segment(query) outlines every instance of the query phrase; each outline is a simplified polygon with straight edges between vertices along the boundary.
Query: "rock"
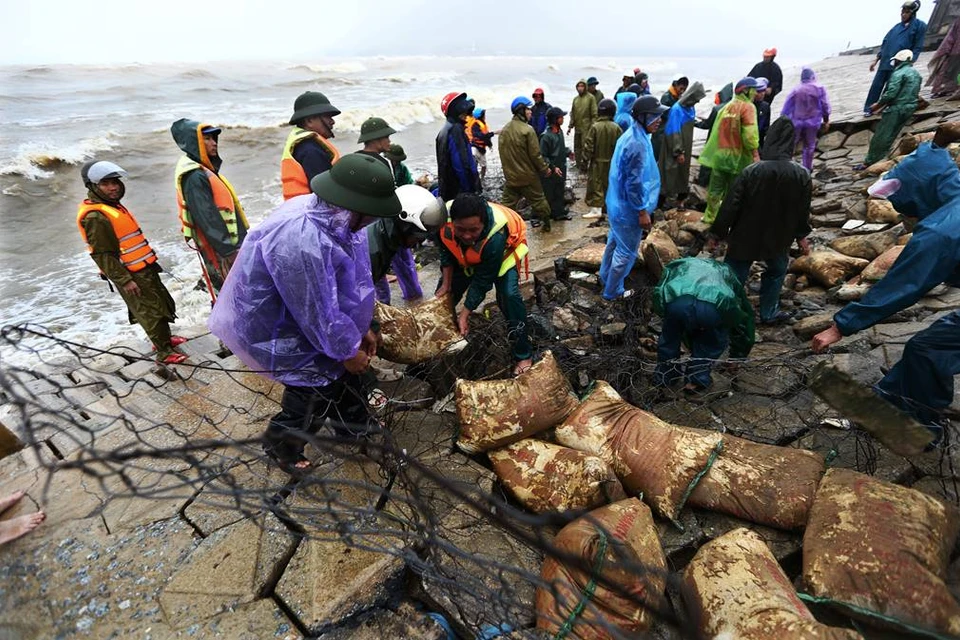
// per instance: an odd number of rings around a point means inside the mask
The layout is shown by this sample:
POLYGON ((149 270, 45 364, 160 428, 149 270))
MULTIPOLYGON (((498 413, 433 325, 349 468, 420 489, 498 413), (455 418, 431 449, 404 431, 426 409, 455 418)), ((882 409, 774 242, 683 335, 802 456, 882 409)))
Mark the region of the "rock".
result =
POLYGON ((661 229, 667 233, 675 242, 680 232, 680 223, 674 219, 669 219, 654 223, 654 229, 661 229))
POLYGON ((612 344, 618 343, 623 340, 623 335, 627 325, 623 322, 615 322, 602 325, 600 328, 600 334, 601 338, 605 343, 612 344))
POLYGON ((936 311, 953 310, 960 309, 960 288, 948 287, 946 291, 941 294, 934 297, 930 296, 926 297, 921 300, 920 304, 926 308, 936 311))
POLYGON ((841 283, 860 272, 870 263, 866 260, 850 257, 834 251, 826 250, 817 250, 809 254, 796 259, 791 265, 790 271, 803 273, 827 287, 832 287, 841 283))
POLYGON ((586 350, 591 349, 594 345, 594 339, 590 334, 576 337, 564 339, 559 343, 575 352, 582 351, 585 355, 586 350))
POLYGON ((803 318, 793 325, 793 329, 797 336, 804 340, 810 339, 816 334, 832 326, 834 313, 821 313, 803 318))
POLYGON ((433 391, 430 385, 421 379, 407 376, 402 376, 399 380, 386 382, 378 382, 377 386, 385 393, 389 400, 391 410, 400 411, 427 408, 431 406, 435 399, 433 391))
POLYGON ((606 307, 601 296, 585 287, 574 284, 570 288, 570 303, 579 309, 589 312, 595 312, 606 307))
POLYGON ((834 240, 830 243, 830 247, 845 255, 868 260, 872 260, 897 243, 897 233, 894 229, 882 232, 862 235, 841 237, 834 240))
POLYGON ((897 245, 888 249, 882 254, 871 262, 861 273, 861 280, 868 282, 876 282, 883 278, 893 265, 902 252, 905 247, 897 245))
MULTIPOLYGON (((847 148, 862 147, 868 147, 874 133, 868 129, 866 129, 853 134, 846 138, 843 145, 847 148)), ((823 138, 821 138, 819 144, 823 149, 823 138)))
POLYGON ((896 224, 899 220, 899 215, 888 200, 869 199, 866 203, 866 219, 868 222, 879 223, 896 224))
POLYGON ((676 241, 677 245, 686 247, 692 244, 696 240, 696 236, 690 232, 686 230, 680 230, 677 236, 676 241))
POLYGON ((419 640, 445 640, 449 637, 440 624, 424 612, 420 611, 408 602, 404 602, 395 611, 390 609, 378 609, 365 616, 355 625, 340 627, 319 636, 318 640, 380 640, 386 638, 415 638, 419 640))
POLYGON ((842 209, 842 201, 838 198, 831 198, 829 199, 821 199, 813 202, 810 210, 813 215, 821 215, 842 209))
POLYGON ((841 131, 833 131, 819 138, 818 145, 820 150, 828 152, 843 147, 847 136, 841 131))
POLYGON ((897 163, 893 160, 885 160, 876 163, 866 168, 863 172, 865 175, 879 176, 891 170, 897 163))
POLYGON ((866 203, 864 199, 860 194, 855 196, 849 196, 843 199, 843 211, 847 214, 848 218, 853 219, 862 220, 866 219, 866 203))
POLYGON ((663 267, 676 259, 680 259, 680 253, 675 243, 666 233, 660 230, 653 230, 641 243, 640 248, 644 258, 644 263, 651 274, 658 282, 663 271, 663 267))
POLYGON ((552 318, 552 324, 559 332, 566 333, 575 333, 589 326, 589 322, 584 321, 569 307, 559 307, 554 310, 552 318))
POLYGON ((800 377, 785 364, 775 364, 760 361, 755 364, 756 354, 752 354, 752 360, 741 367, 734 381, 734 388, 743 393, 774 397, 783 397, 796 389, 800 384, 800 377))
MULTIPOLYGON (((819 158, 825 161, 844 158, 850 154, 850 150, 845 148, 837 148, 835 149, 831 149, 821 154, 819 158)), ((822 147, 823 137, 818 145, 822 147)))
MULTIPOLYGON (((866 432, 858 429, 839 429, 826 426, 819 426, 790 446, 795 446, 819 453, 827 459, 829 467, 840 467, 853 469, 870 474, 880 479, 892 482, 900 482, 910 474, 912 467, 908 460, 895 454, 880 444, 866 432)), ((830 415, 837 415, 831 410, 830 415)))
POLYGON ((901 140, 895 151, 895 156, 902 156, 910 154, 918 148, 920 144, 919 136, 911 135, 906 135, 901 140))
POLYGON ((600 265, 605 248, 605 244, 597 243, 589 243, 578 248, 566 256, 565 259, 570 268, 582 270, 594 273, 599 271, 600 265))
POLYGON ((840 211, 837 211, 820 215, 810 215, 810 223, 813 228, 821 228, 825 227, 830 228, 837 228, 842 226, 848 219, 846 212, 840 211))
POLYGON ((711 402, 711 408, 731 434, 760 443, 780 445, 794 440, 802 432, 808 428, 796 411, 784 405, 781 400, 755 395, 736 394, 711 402))
POLYGON ((754 531, 762 537, 778 561, 782 563, 788 558, 800 552, 802 544, 802 533, 784 531, 753 523, 728 515, 695 508, 696 517, 705 536, 711 540, 715 539, 732 530, 743 527, 754 531))

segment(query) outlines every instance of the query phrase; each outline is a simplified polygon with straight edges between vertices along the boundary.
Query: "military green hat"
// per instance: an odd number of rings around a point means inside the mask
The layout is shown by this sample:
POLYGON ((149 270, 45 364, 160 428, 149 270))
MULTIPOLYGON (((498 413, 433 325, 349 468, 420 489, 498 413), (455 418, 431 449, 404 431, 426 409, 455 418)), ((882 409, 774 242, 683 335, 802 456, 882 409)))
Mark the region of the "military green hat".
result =
POLYGON ((311 91, 307 91, 296 98, 294 105, 294 112, 289 121, 289 124, 294 125, 305 118, 311 116, 327 114, 333 116, 339 115, 342 112, 332 105, 329 100, 323 93, 311 91))
POLYGON ((357 153, 344 156, 329 170, 314 177, 310 183, 312 191, 321 199, 329 203, 363 215, 385 218, 399 216, 402 207, 395 191, 393 175, 384 162, 366 154, 357 153))
POLYGON ((391 144, 388 151, 384 152, 383 155, 388 159, 394 162, 401 162, 408 159, 402 146, 398 144, 391 144))
POLYGON ((377 117, 370 117, 362 123, 358 143, 364 143, 369 141, 387 137, 396 133, 396 131, 388 125, 384 119, 377 117))

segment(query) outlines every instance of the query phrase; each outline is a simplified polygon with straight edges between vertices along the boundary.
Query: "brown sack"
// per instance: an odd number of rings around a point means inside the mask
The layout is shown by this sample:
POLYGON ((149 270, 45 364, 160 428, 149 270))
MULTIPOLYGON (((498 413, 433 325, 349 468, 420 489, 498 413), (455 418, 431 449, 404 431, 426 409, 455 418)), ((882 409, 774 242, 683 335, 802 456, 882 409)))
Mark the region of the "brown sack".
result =
POLYGON ((898 245, 890 248, 871 262, 861 273, 861 280, 865 282, 874 282, 878 281, 884 277, 899 257, 905 247, 898 245))
POLYGON ((640 604, 644 602, 661 606, 665 586, 666 562, 649 508, 637 499, 630 498, 596 510, 564 527, 554 539, 554 545, 560 552, 581 559, 591 570, 566 565, 550 557, 544 561, 541 577, 546 586, 538 587, 536 593, 537 628, 558 636, 563 628, 569 631, 562 637, 584 640, 604 640, 642 633, 648 629, 654 619, 653 614, 640 604), (592 578, 598 577, 623 589, 627 596, 592 578), (579 614, 580 602, 586 602, 579 614), (589 595, 590 585, 595 585, 589 595))
POLYGON ((536 513, 570 511, 596 508, 605 504, 622 500, 627 497, 616 475, 602 459, 573 449, 534 439, 528 439, 488 453, 494 471, 513 496, 527 508, 536 513))
POLYGON ((686 223, 697 223, 702 221, 703 213, 693 209, 678 209, 674 208, 664 213, 664 218, 667 220, 676 220, 681 226, 686 223))
POLYGON ((565 257, 567 263, 570 268, 590 272, 595 272, 599 271, 600 266, 606 245, 601 243, 591 243, 582 246, 573 251, 565 257))
POLYGON ((744 527, 729 532, 701 547, 684 571, 684 598, 691 619, 699 621, 701 637, 705 639, 756 640, 862 640, 862 636, 854 631, 830 627, 817 622, 809 610, 798 597, 791 583, 764 541, 757 533, 744 527))
POLYGON ((818 250, 794 260, 789 271, 807 274, 810 278, 829 288, 842 283, 849 278, 859 273, 869 264, 867 260, 852 257, 828 250, 818 250))
POLYGON ((899 215, 890 202, 886 200, 878 199, 868 199, 866 207, 866 221, 874 223, 896 224, 899 220, 899 215))
POLYGON ((629 493, 642 495, 658 514, 675 522, 684 502, 698 475, 710 467, 722 446, 722 437, 720 433, 702 432, 676 427, 625 402, 608 383, 599 380, 590 395, 556 430, 557 441, 566 446, 598 456, 612 467, 629 493))
POLYGON ((882 160, 866 168, 862 173, 867 174, 865 175, 879 176, 889 171, 896 166, 897 163, 893 160, 882 160))
POLYGON ((699 482, 688 500, 690 505, 728 514, 744 520, 785 530, 802 529, 805 525, 819 482, 825 471, 825 462, 822 456, 810 451, 755 443, 738 437, 723 435, 723 452, 699 482))
POLYGON ((916 150, 920 146, 920 141, 917 136, 908 134, 903 137, 896 149, 895 156, 904 156, 909 154, 916 150))
POLYGON ((577 404, 571 388, 551 352, 547 350, 542 360, 514 379, 478 381, 457 380, 454 391, 460 430, 457 443, 461 450, 471 455, 513 443, 555 426, 573 411, 577 404))
POLYGON ((415 364, 429 360, 441 354, 449 347, 461 339, 460 334, 455 323, 449 294, 427 301, 408 310, 377 303, 375 309, 375 318, 379 321, 383 344, 378 350, 378 355, 382 358, 399 364, 415 364))
POLYGON ((850 470, 835 468, 826 473, 816 496, 803 541, 803 579, 811 594, 838 606, 851 615, 875 622, 893 621, 954 636, 960 635, 960 608, 944 583, 949 557, 960 529, 960 517, 955 507, 918 491, 890 483, 850 470))
POLYGON ((676 259, 680 259, 680 253, 675 243, 665 231, 655 228, 641 243, 640 248, 644 260, 644 264, 653 276, 658 280, 662 274, 664 266, 676 259))
POLYGON ((875 233, 842 237, 837 238, 830 243, 831 248, 845 255, 868 260, 872 260, 880 255, 885 251, 897 243, 897 231, 892 229, 875 233))

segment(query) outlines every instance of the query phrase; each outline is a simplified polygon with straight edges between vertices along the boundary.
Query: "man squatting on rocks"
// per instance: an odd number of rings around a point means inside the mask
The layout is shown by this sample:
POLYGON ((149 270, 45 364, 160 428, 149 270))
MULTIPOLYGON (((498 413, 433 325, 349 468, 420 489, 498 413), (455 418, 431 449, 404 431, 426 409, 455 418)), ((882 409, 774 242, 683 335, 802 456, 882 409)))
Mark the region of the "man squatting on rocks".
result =
MULTIPOLYGON (((871 327, 918 302, 929 290, 944 282, 960 287, 960 171, 945 147, 960 138, 960 131, 941 125, 933 141, 924 143, 869 189, 873 197, 886 197, 907 222, 914 224, 912 237, 888 273, 857 302, 851 302, 834 315, 834 325, 813 337, 812 348, 817 354, 847 336, 871 327)), ((901 409, 929 428, 938 441, 943 435, 943 411, 953 402, 954 376, 960 373, 960 311, 953 311, 912 337, 905 346, 903 356, 873 388, 877 395, 901 409)))
POLYGON ((162 270, 154 252, 133 215, 121 203, 126 189, 121 179, 128 173, 113 162, 95 160, 86 163, 80 170, 81 178, 88 191, 86 199, 80 204, 77 215, 77 225, 91 257, 100 270, 101 277, 116 287, 127 306, 130 324, 139 323, 156 349, 158 362, 165 364, 180 364, 188 357, 176 351, 176 347, 187 341, 183 337, 171 335, 170 324, 176 317, 175 302, 158 276, 162 270))

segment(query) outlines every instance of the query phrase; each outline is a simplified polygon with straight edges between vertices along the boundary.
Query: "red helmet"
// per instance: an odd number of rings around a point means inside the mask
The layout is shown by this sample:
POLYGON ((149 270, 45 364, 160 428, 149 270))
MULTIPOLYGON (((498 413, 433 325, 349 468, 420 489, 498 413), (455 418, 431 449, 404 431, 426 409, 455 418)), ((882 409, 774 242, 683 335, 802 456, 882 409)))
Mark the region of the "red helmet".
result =
POLYGON ((458 92, 452 92, 445 95, 441 101, 440 106, 442 113, 446 116, 449 106, 454 100, 461 97, 465 99, 468 95, 466 93, 458 92))
POLYGON ((534 96, 538 95, 543 96, 544 92, 543 88, 539 87, 535 88, 532 95, 534 96))

